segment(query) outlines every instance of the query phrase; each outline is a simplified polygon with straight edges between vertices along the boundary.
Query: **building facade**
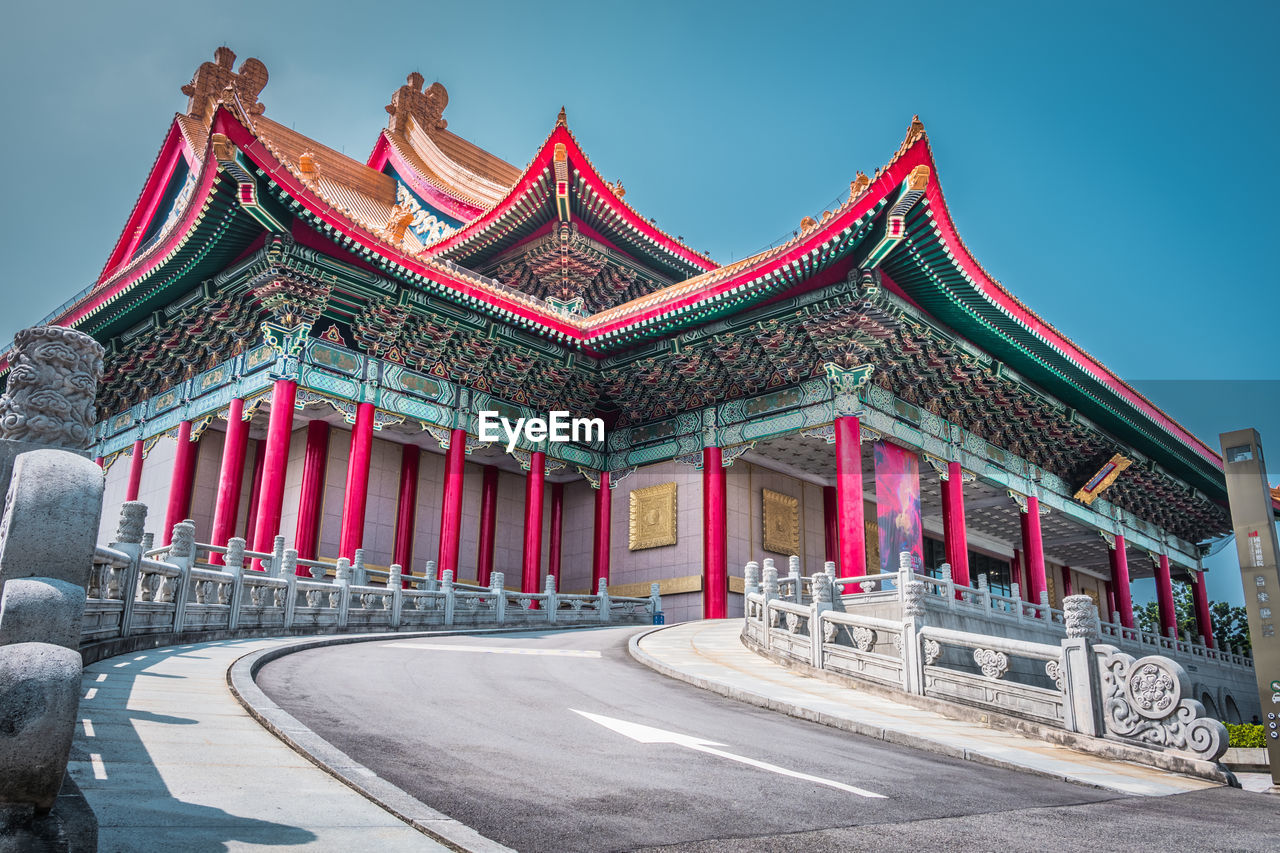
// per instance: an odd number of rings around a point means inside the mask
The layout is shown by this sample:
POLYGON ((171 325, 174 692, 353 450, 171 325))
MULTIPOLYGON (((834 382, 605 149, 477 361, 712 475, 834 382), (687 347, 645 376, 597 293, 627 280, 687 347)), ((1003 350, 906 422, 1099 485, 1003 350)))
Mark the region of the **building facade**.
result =
POLYGON ((1230 530, 1220 457, 994 281, 964 247, 945 205, 928 139, 919 120, 873 178, 859 172, 841 206, 804 221, 790 241, 723 267, 630 207, 622 184, 604 180, 571 134, 564 111, 523 170, 448 130, 446 90, 414 73, 390 98, 388 123, 362 163, 269 119, 259 97, 269 77, 263 63, 221 49, 196 72, 128 221, 98 280, 52 314, 49 321, 84 330, 109 348, 95 451, 107 475, 107 520, 123 500, 147 501, 159 540, 186 517, 216 546, 237 535, 265 552, 279 533, 304 557, 364 556, 367 565, 442 572, 485 585, 493 570, 533 591, 552 573, 562 591, 594 590, 603 578, 617 594, 644 594, 658 581, 669 620, 741 614, 741 568, 750 558, 798 556, 805 575, 834 560, 842 577, 895 569, 907 550, 929 571, 948 563, 955 577, 1057 605, 1066 594, 1088 594, 1118 622, 1132 628, 1131 580, 1155 577, 1164 630, 1176 630, 1173 583, 1191 583, 1203 642, 1213 647, 1198 544, 1230 530), (483 440, 480 417, 543 418, 556 411, 603 421, 604 438, 483 440))

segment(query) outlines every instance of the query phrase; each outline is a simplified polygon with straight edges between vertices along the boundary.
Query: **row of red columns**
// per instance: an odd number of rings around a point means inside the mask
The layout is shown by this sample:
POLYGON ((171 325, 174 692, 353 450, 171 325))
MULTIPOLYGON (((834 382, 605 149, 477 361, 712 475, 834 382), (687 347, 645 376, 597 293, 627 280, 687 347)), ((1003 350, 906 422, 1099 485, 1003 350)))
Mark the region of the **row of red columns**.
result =
MULTIPOLYGON (((866 574, 860 421, 853 415, 835 419, 836 486, 824 488, 825 545, 828 559, 838 559, 841 575, 866 574)), ((248 523, 254 551, 270 551, 280 526, 296 384, 283 378, 275 383, 265 445, 258 447, 248 523)), ((706 447, 703 452, 704 618, 724 618, 728 613, 726 478, 721 448, 706 447)), ((349 560, 362 545, 372 451, 374 405, 360 403, 352 432, 338 553, 349 560)), ((316 558, 330 427, 320 420, 308 424, 295 543, 300 558, 316 558)), ((213 545, 224 545, 234 532, 248 441, 248 422, 243 419, 243 400, 235 399, 230 407, 212 530, 213 545)), ((453 428, 446 455, 437 571, 458 573, 466 431, 453 428)), ((530 454, 526 482, 521 591, 540 591, 546 456, 537 450, 530 454)), ((963 495, 963 475, 958 462, 950 462, 942 486, 944 546, 956 583, 970 584, 963 495)), ((1022 549, 1013 558, 1014 577, 1021 577, 1029 601, 1039 602, 1047 587, 1038 497, 1028 494, 1020 514, 1022 549)), ((405 568, 412 566, 420 449, 406 444, 402 454, 393 560, 405 568)), ((189 420, 178 426, 178 448, 171 479, 163 536, 167 545, 174 525, 189 515, 197 447, 189 420)), ((498 470, 485 465, 482 483, 476 582, 488 586, 493 570, 498 470)), ((602 471, 596 493, 591 590, 609 575, 611 476, 602 471)), ((1112 551, 1108 606, 1117 609, 1124 627, 1134 627, 1124 537, 1117 534, 1112 551)), ((1177 630, 1168 555, 1161 555, 1156 566, 1157 597, 1163 633, 1177 630)), ((564 485, 554 483, 551 490, 551 534, 548 572, 559 579, 564 485)), ((135 441, 125 498, 136 501, 141 478, 144 443, 135 441)), ((1203 579, 1193 585, 1197 625, 1211 625, 1203 579)), ((1070 570, 1063 568, 1064 592, 1070 594, 1070 570)), ((1213 647, 1212 631, 1203 629, 1207 646, 1213 647)))

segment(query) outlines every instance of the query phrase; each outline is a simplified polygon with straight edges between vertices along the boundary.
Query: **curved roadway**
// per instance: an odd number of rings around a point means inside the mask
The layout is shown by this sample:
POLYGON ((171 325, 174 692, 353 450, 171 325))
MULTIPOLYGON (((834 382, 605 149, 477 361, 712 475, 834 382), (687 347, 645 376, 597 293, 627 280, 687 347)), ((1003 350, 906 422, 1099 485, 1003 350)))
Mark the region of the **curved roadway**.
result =
POLYGON ((668 845, 701 850, 892 850, 944 844, 948 850, 1045 849, 1079 845, 1088 834, 1096 849, 1166 849, 1171 838, 1187 849, 1248 849, 1255 834, 1280 831, 1276 808, 1257 810, 1256 795, 1220 789, 1155 799, 1128 797, 1020 772, 991 768, 852 735, 725 699, 660 675, 631 660, 625 645, 636 627, 402 640, 342 645, 288 655, 263 667, 256 681, 275 702, 348 755, 424 803, 519 851, 613 851, 668 845))

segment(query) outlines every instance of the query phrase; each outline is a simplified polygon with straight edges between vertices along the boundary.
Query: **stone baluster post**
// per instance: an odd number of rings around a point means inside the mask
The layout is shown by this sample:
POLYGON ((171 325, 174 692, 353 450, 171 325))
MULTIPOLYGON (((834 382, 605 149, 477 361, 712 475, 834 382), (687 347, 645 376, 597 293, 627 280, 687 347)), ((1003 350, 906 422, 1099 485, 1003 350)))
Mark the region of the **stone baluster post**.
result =
POLYGON ((270 566, 267 573, 271 576, 276 577, 281 577, 283 572, 283 558, 285 551, 285 539, 284 535, 275 535, 273 542, 273 553, 270 566))
POLYGON ((984 612, 991 608, 991 601, 988 578, 987 574, 983 573, 978 575, 977 579, 978 597, 978 603, 984 612))
POLYGON ((1063 654, 1059 664, 1064 694, 1064 728, 1091 736, 1101 736, 1103 728, 1101 683, 1095 663, 1093 647, 1098 638, 1099 622, 1097 610, 1088 595, 1073 595, 1063 599, 1067 636, 1061 643, 1063 654))
POLYGON ((505 624, 506 618, 506 602, 505 577, 503 572, 492 572, 490 576, 490 588, 494 596, 495 616, 496 622, 500 625, 505 624))
POLYGON ((336 565, 335 590, 330 593, 330 608, 338 609, 337 624, 339 628, 346 628, 348 624, 350 607, 352 570, 350 561, 346 558, 339 558, 336 565))
POLYGON ((284 628, 289 629, 293 627, 297 602, 297 586, 298 578, 297 571, 298 551, 294 549, 286 549, 282 558, 282 578, 287 584, 284 593, 283 603, 284 607, 284 628))
POLYGON ((744 596, 758 593, 760 585, 760 568, 758 562, 754 561, 749 561, 744 568, 744 596))
MULTIPOLYGON (((903 581, 903 619, 902 626, 903 687, 906 692, 922 695, 924 691, 924 670, 925 660, 918 631, 925 625, 926 612, 925 603, 925 584, 907 575, 911 579, 903 581)), ((907 559, 902 561, 910 565, 910 555, 904 554, 907 559)), ((900 577, 908 573, 900 567, 900 577)))
POLYGON ((436 560, 427 560, 425 564, 425 574, 422 589, 428 592, 435 592, 439 590, 439 582, 436 569, 437 565, 436 560))
POLYGON ((811 664, 820 670, 824 665, 823 644, 825 640, 825 633, 822 618, 823 613, 833 609, 833 591, 830 577, 823 571, 814 575, 812 579, 812 598, 810 608, 809 628, 811 651, 811 664))
POLYGON ((113 597, 118 597, 122 602, 120 633, 122 637, 130 635, 132 626, 132 616, 137 598, 141 556, 143 551, 144 528, 148 509, 145 503, 137 501, 127 501, 122 506, 115 540, 109 546, 129 555, 130 563, 123 571, 123 578, 115 580, 108 588, 114 587, 116 591, 113 597))
POLYGON ((1048 591, 1041 591, 1040 596, 1039 607, 1037 611, 1037 618, 1043 618, 1051 621, 1052 617, 1050 600, 1048 591))
POLYGON ((597 594, 599 602, 599 617, 601 622, 606 622, 610 621, 611 613, 611 605, 608 590, 608 582, 606 578, 600 578, 598 584, 597 594))
POLYGON ((966 593, 956 589, 952 572, 952 568, 949 563, 943 562, 939 568, 942 578, 943 590, 942 588, 944 602, 949 606, 956 600, 965 600, 966 593))
POLYGON ((166 578, 163 584, 161 598, 164 602, 174 601, 173 631, 179 634, 183 630, 186 606, 190 595, 190 585, 191 573, 196 557, 195 526, 193 522, 184 521, 174 525, 172 533, 168 562, 178 568, 179 574, 174 578, 166 578))
POLYGON ((365 567, 365 554, 363 548, 356 548, 352 562, 352 584, 358 586, 368 586, 368 578, 367 571, 365 567))
POLYGON ((796 555, 791 555, 788 559, 788 578, 794 582, 794 600, 796 604, 804 604, 803 584, 800 566, 800 558, 796 555))
POLYGON ((1020 620, 1023 616, 1023 605, 1021 595, 1021 588, 1017 581, 1012 581, 1010 586, 1011 590, 1010 597, 1013 599, 1012 604, 1012 611, 1016 618, 1020 620))
POLYGON ((452 570, 446 569, 442 574, 440 585, 441 589, 444 594, 444 626, 452 626, 454 623, 456 599, 455 595, 453 575, 452 570))
POLYGON ((388 585, 391 589, 391 602, 390 627, 399 630, 403 603, 403 585, 402 580, 403 570, 401 565, 397 564, 390 565, 388 585))
POLYGON ((780 598, 779 582, 777 572, 772 559, 765 558, 761 585, 763 600, 762 609, 763 631, 763 641, 767 650, 771 644, 771 628, 773 624, 769 603, 780 598))
POLYGON ((835 585, 836 573, 836 563, 833 561, 825 561, 823 572, 827 574, 832 583, 833 598, 840 596, 844 591, 835 585))
POLYGON ((912 555, 908 552, 903 551, 899 555, 898 572, 896 584, 899 602, 905 609, 907 584, 914 580, 914 572, 912 555))
POLYGON ((547 619, 550 624, 554 624, 557 620, 557 613, 559 605, 556 586, 556 576, 549 573, 545 578, 544 595, 545 593, 544 606, 547 612, 547 619))

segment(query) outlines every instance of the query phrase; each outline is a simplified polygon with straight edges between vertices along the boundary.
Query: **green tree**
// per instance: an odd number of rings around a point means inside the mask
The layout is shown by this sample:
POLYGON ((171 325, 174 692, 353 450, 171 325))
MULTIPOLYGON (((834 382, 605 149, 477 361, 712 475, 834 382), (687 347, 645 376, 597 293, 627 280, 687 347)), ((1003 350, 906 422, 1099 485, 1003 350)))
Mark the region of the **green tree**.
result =
MULTIPOLYGON (((1230 645, 1243 652, 1251 649, 1246 610, 1241 606, 1233 606, 1225 602, 1209 601, 1216 646, 1221 649, 1230 645)), ((1174 597, 1179 637, 1189 630, 1194 637, 1200 633, 1196 622, 1191 584, 1186 583, 1174 584, 1174 597)), ((1157 602, 1148 602, 1134 609, 1135 624, 1143 630, 1154 633, 1160 633, 1159 609, 1157 602)))

